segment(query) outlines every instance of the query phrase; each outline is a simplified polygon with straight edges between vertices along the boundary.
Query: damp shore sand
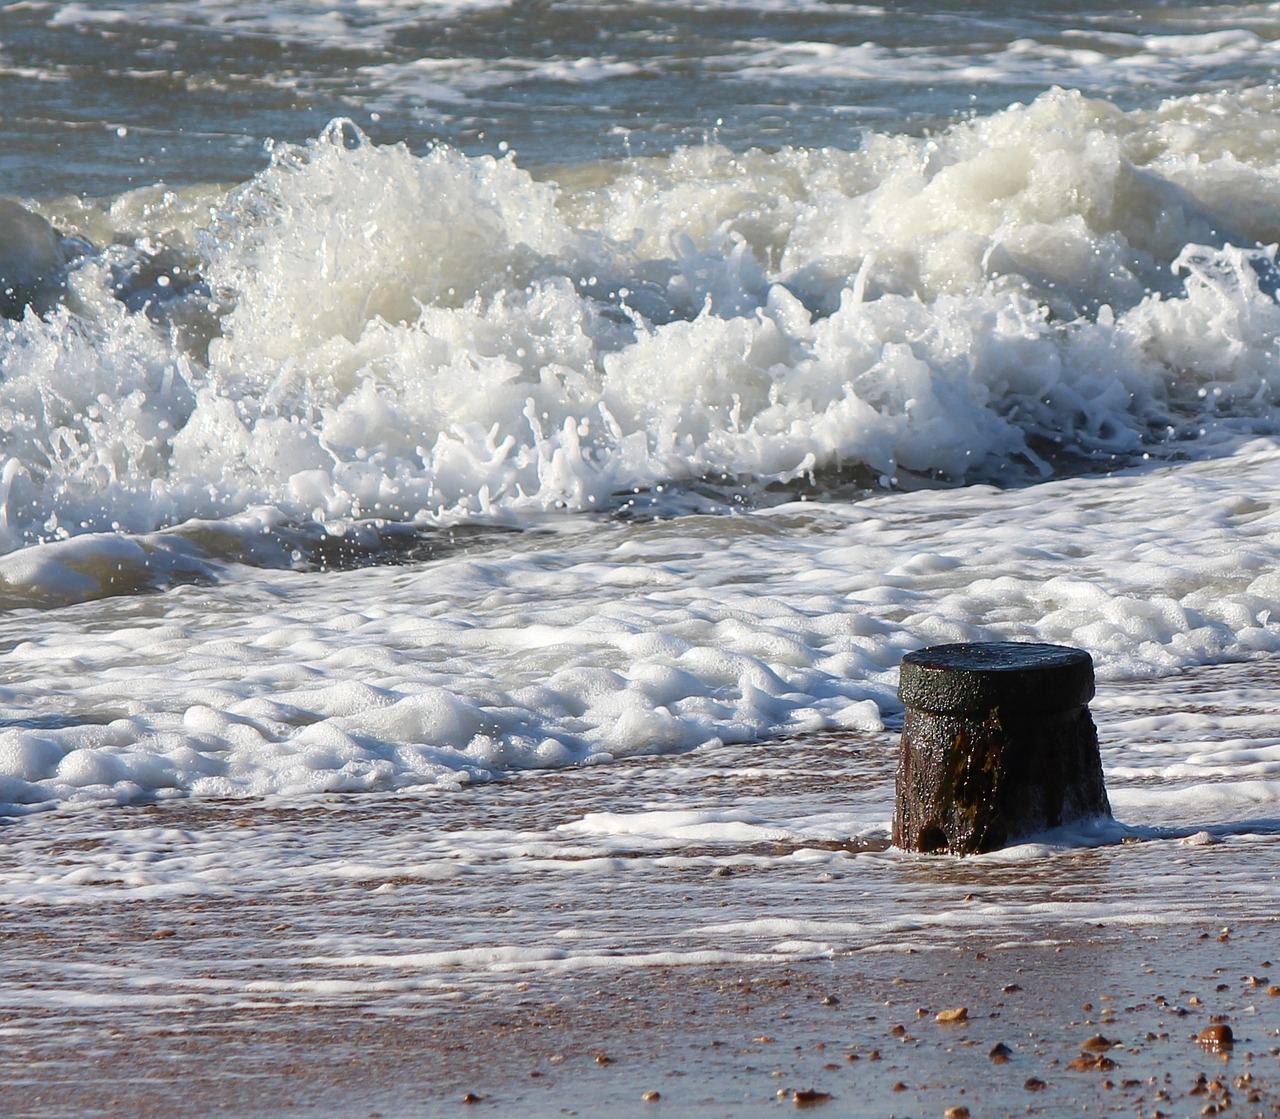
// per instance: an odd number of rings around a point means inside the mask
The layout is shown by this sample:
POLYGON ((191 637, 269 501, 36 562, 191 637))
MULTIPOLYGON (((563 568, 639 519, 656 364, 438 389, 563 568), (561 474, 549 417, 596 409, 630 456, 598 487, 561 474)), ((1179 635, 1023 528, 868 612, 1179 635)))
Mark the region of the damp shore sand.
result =
MULTIPOLYGON (((1280 942, 1276 820, 1215 822, 1134 841, 1054 849, 1039 858, 908 859, 865 842, 702 843, 594 853, 562 829, 592 811, 652 811, 658 805, 790 805, 809 821, 840 800, 892 797, 893 734, 818 736, 773 757, 781 772, 764 780, 749 747, 712 750, 692 760, 647 760, 403 800, 341 798, 304 806, 179 802, 11 821, 1 829, 0 1072, 9 1116, 426 1116, 463 1114, 753 1116, 802 1110, 841 1116, 1165 1115, 1274 1115, 1280 1107, 1280 942)), ((1178 689, 1187 706, 1231 694, 1241 710, 1265 700, 1274 673, 1256 665, 1202 671, 1178 689)))
POLYGON ((763 1115, 798 1109, 861 1116, 939 1116, 965 1106, 973 1116, 1095 1114, 1187 1116, 1218 1113, 1271 1116, 1280 1108, 1280 1001, 1248 983, 1275 929, 1234 930, 1231 945, 1182 938, 1126 945, 1107 938, 1052 947, 998 948, 947 956, 852 958, 792 965, 677 969, 520 982, 493 998, 381 1013, 374 1000, 319 1007, 268 998, 242 1008, 152 1012, 139 1018, 91 1004, 7 1017, 2 1056, 10 1115, 444 1115, 448 1114, 601 1115, 763 1115), (1195 1039, 1218 1018, 1232 1023, 1235 1045, 1215 1051, 1195 1039), (947 1025, 936 1015, 963 1006, 966 1020, 947 1025))

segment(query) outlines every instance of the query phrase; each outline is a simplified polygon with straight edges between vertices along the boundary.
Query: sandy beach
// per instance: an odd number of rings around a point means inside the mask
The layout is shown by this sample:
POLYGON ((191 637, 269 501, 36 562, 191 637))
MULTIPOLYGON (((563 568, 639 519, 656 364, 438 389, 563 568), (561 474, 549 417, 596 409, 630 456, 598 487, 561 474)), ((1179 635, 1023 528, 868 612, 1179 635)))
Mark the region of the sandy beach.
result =
MULTIPOLYGON (((963 1106, 973 1115, 1061 1114, 1190 1116, 1230 1109, 1233 1115, 1274 1115, 1280 1104, 1280 1000, 1252 981, 1270 960, 1275 924, 1260 923, 1219 942, 1217 934, 1131 939, 1100 932, 1094 940, 1031 948, 975 944, 969 952, 843 958, 788 967, 740 966, 565 977, 512 985, 503 994, 388 1015, 361 1001, 320 1008, 269 1000, 234 1011, 104 1012, 89 1004, 38 1014, 7 1011, 2 1051, 10 1115, 440 1115, 470 1113, 546 1115, 762 1115, 799 1107, 841 1116, 939 1116, 963 1106), (1194 1039, 1219 1017, 1233 1024, 1235 1046, 1213 1053, 1194 1039), (967 1021, 946 1025, 935 1018, 955 1004, 967 1007, 967 1021)), ((144 938, 131 946, 140 955, 156 952, 144 938)))
MULTIPOLYGON (((632 843, 596 855, 566 838, 602 804, 615 813, 729 805, 764 816, 782 798, 796 819, 818 819, 845 801, 891 798, 895 737, 887 732, 715 750, 595 768, 578 780, 527 778, 415 799, 330 798, 300 805, 172 803, 13 820, 0 833, 5 968, 0 983, 0 1068, 9 1116, 334 1115, 754 1115, 802 1108, 849 1116, 1042 1115, 1273 1115, 1280 1106, 1280 938, 1274 913, 1276 820, 1204 821, 1204 829, 1147 829, 1118 842, 1062 844, 973 859, 903 857, 876 841, 632 843), (870 900, 901 917, 894 928, 857 925, 870 900), (1225 1024, 1234 1042, 1213 1048, 1204 1031, 1225 1024), (783 754, 788 778, 776 781, 760 767, 783 754), (856 766, 858 783, 813 778, 856 766), (503 845, 484 855, 482 837, 502 832, 503 845), (178 867, 200 865, 200 892, 178 867), (469 836, 470 863, 458 858, 461 834, 469 836)), ((1158 703, 1168 715, 1213 707, 1224 727, 1262 700, 1275 672, 1260 664, 1203 669, 1164 687, 1158 703)), ((1100 722, 1141 711, 1151 684, 1100 688, 1100 722)))

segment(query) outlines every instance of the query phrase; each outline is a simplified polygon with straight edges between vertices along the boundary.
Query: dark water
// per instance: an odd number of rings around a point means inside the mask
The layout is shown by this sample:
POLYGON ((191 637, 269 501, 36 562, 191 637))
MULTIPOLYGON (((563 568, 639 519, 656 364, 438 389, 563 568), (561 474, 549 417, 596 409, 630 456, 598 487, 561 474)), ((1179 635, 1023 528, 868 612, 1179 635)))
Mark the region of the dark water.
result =
POLYGON ((1280 16, 1263 5, 950 4, 600 3, 421 4, 163 3, 156 1, 113 6, 37 3, 0 8, 0 192, 20 196, 107 195, 154 182, 244 181, 263 166, 267 141, 303 142, 336 116, 353 116, 377 142, 407 141, 415 150, 440 140, 476 155, 509 143, 527 167, 663 151, 712 136, 731 147, 856 146, 861 129, 920 131, 966 113, 987 114, 1058 84, 1109 97, 1126 108, 1200 88, 1270 80, 1280 16), (1190 41, 1226 31, 1235 39, 1190 41))

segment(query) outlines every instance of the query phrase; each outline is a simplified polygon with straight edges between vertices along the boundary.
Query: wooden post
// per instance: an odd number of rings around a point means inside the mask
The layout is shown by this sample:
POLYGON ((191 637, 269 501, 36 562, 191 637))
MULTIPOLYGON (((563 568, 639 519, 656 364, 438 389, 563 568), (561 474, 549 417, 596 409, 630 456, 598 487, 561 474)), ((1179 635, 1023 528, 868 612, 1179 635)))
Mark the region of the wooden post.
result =
POLYGON ((1093 664, 1087 651, 1057 645, 1009 642, 933 646, 905 656, 901 667, 899 693, 906 710, 897 778, 897 797, 892 842, 906 851, 970 854, 996 850, 1019 838, 1076 820, 1110 815, 1095 729, 1087 705, 1094 694, 1093 664))

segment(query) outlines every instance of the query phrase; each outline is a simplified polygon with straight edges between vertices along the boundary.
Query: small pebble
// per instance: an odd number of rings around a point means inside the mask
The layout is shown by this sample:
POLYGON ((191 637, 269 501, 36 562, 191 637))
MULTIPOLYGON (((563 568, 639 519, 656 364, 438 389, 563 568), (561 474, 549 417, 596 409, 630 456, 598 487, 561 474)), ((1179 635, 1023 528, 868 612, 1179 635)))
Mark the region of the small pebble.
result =
POLYGON ((965 1022, 968 1018, 968 1012, 967 1007, 957 1007, 942 1010, 935 1017, 935 1021, 944 1024, 956 1024, 965 1022))
POLYGON ((1093 1070, 1110 1071, 1116 1067, 1116 1062, 1100 1053, 1083 1053, 1078 1057, 1070 1062, 1067 1067, 1078 1070, 1093 1070))
POLYGON ((1210 832, 1202 830, 1180 840, 1180 845, 1193 846, 1203 846, 1214 845, 1222 842, 1210 832))
POLYGON ((1232 1047, 1234 1043, 1234 1036, 1231 1027, 1225 1024, 1219 1023, 1208 1026, 1196 1035, 1196 1041, 1203 1047, 1210 1050, 1218 1050, 1232 1047))
POLYGON ((948 1107, 944 1112, 944 1119, 970 1119, 970 1112, 967 1106, 961 1105, 948 1107))
POLYGON ((643 1093, 641 1098, 643 1102, 656 1102, 660 1100, 661 1096, 659 1092, 655 1090, 651 1090, 643 1093))
POLYGON ((996 1044, 989 1052, 989 1058, 993 1063, 1002 1064, 1008 1063, 1014 1053, 1007 1045, 1002 1042, 996 1044))
POLYGON ((1029 1091, 1043 1091, 1047 1086, 1046 1082, 1039 1078, 1031 1077, 1024 1082, 1024 1088, 1029 1091))

